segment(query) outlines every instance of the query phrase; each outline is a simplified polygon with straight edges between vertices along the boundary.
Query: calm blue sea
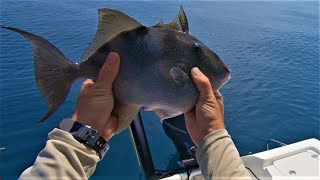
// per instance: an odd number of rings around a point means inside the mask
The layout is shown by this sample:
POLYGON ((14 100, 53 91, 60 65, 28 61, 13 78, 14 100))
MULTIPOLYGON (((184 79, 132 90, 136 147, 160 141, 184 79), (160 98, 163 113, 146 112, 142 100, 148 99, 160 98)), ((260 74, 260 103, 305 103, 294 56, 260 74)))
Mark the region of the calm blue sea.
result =
MULTIPOLYGON (((319 2, 211 2, 179 1, 184 6, 188 19, 191 33, 217 52, 232 71, 232 80, 221 89, 225 99, 225 120, 228 130, 241 154, 244 155, 265 150, 266 140, 273 138, 288 144, 310 138, 320 138, 319 131, 320 116, 319 107, 319 13, 319 2)), ((76 82, 63 106, 46 123, 35 125, 48 109, 35 84, 32 48, 28 41, 18 34, 0 28, 0 146, 7 148, 0 153, 0 175, 16 179, 24 169, 32 165, 38 152, 44 147, 48 132, 55 128, 62 117, 68 117, 72 114, 82 80, 76 82)), ((48 0, 8 1, 0 0, 0 24, 20 28, 37 34, 47 39, 55 45, 69 58, 78 61, 84 49, 92 39, 97 27, 97 9, 103 7, 119 9, 146 25, 155 25, 161 18, 167 22, 175 17, 179 9, 178 1, 167 2, 163 1, 136 2, 128 1, 94 1, 48 0)), ((104 160, 100 163, 93 177, 108 177, 108 179, 137 179, 142 178, 128 130, 110 140, 111 148, 104 160)), ((177 154, 174 146, 164 133, 160 121, 151 113, 144 113, 143 117, 153 158, 156 168, 161 169, 175 166, 177 154)))

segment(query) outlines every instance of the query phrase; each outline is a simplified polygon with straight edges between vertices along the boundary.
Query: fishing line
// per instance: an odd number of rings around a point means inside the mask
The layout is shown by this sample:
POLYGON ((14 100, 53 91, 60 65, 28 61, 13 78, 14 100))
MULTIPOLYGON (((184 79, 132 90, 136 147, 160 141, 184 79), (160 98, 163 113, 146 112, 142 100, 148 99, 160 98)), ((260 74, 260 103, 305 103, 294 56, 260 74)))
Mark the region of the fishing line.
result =
POLYGON ((163 173, 159 176, 157 177, 161 178, 164 178, 169 176, 167 175, 172 175, 180 172, 184 170, 184 168, 176 168, 178 169, 168 170, 161 170, 155 169, 155 172, 158 173, 163 173))
POLYGON ((164 123, 170 127, 171 128, 179 132, 186 134, 189 134, 187 132, 174 126, 169 123, 165 121, 162 121, 162 123, 164 123))

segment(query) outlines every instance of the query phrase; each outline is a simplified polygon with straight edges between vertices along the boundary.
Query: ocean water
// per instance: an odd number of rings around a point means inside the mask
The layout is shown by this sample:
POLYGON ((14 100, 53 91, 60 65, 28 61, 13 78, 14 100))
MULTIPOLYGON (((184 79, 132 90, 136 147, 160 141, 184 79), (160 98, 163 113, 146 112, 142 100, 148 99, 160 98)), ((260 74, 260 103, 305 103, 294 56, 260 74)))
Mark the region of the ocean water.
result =
MULTIPOLYGON (((291 143, 310 138, 319 138, 320 111, 319 106, 320 99, 319 82, 319 2, 283 2, 279 1, 261 2, 222 2, 200 1, 178 1, 184 6, 188 19, 191 33, 214 50, 232 70, 232 79, 221 90, 225 100, 225 123, 241 155, 245 155, 265 150, 266 141, 271 138, 287 143, 291 143)), ((16 179, 27 166, 32 165, 38 152, 44 147, 48 133, 65 117, 71 117, 82 80, 77 81, 72 88, 64 105, 47 121, 39 125, 36 124, 48 109, 35 84, 32 48, 28 41, 18 34, 0 28, 0 146, 6 149, 0 152, 0 176, 16 179)), ((179 9, 179 4, 176 0, 171 2, 161 1, 136 2, 130 1, 66 1, 46 0, 8 1, 0 0, 0 24, 19 28, 32 32, 49 40, 69 58, 78 61, 83 51, 95 34, 97 23, 97 9, 104 7, 119 9, 146 25, 155 25, 161 18, 166 22, 171 21, 176 15, 179 9)), ((128 130, 111 139, 111 148, 104 160, 99 163, 93 178, 105 177, 109 179, 143 179, 143 175, 140 171, 128 130)), ((177 154, 174 146, 164 133, 160 122, 154 114, 144 112, 143 117, 154 162, 157 170, 175 167, 177 154)))

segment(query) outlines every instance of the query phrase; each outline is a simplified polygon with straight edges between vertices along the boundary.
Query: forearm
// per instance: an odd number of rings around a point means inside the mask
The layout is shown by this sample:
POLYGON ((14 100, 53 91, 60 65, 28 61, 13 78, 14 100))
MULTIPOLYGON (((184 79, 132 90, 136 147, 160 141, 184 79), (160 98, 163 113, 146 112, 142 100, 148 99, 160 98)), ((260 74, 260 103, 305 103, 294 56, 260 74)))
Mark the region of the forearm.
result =
POLYGON ((48 134, 48 140, 45 147, 38 155, 33 165, 27 169, 21 174, 20 179, 87 179, 94 172, 97 163, 100 159, 97 153, 93 150, 75 140, 72 135, 68 132, 59 129, 55 129, 48 134))
POLYGON ((206 136, 201 142, 198 147, 196 154, 197 159, 201 170, 206 180, 207 179, 251 179, 251 178, 247 170, 246 170, 237 150, 231 138, 226 130, 218 130, 206 136))

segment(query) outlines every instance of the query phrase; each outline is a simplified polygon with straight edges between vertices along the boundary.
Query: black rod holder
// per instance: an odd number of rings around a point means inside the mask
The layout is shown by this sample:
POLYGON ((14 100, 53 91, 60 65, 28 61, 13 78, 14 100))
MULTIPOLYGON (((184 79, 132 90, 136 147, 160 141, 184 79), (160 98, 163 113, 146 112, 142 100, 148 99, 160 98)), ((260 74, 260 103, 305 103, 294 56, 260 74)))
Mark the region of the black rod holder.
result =
POLYGON ((130 125, 131 132, 134 140, 134 144, 138 153, 139 159, 142 166, 147 179, 154 179, 155 177, 155 171, 153 162, 152 158, 147 139, 142 120, 140 112, 138 114, 130 125))

